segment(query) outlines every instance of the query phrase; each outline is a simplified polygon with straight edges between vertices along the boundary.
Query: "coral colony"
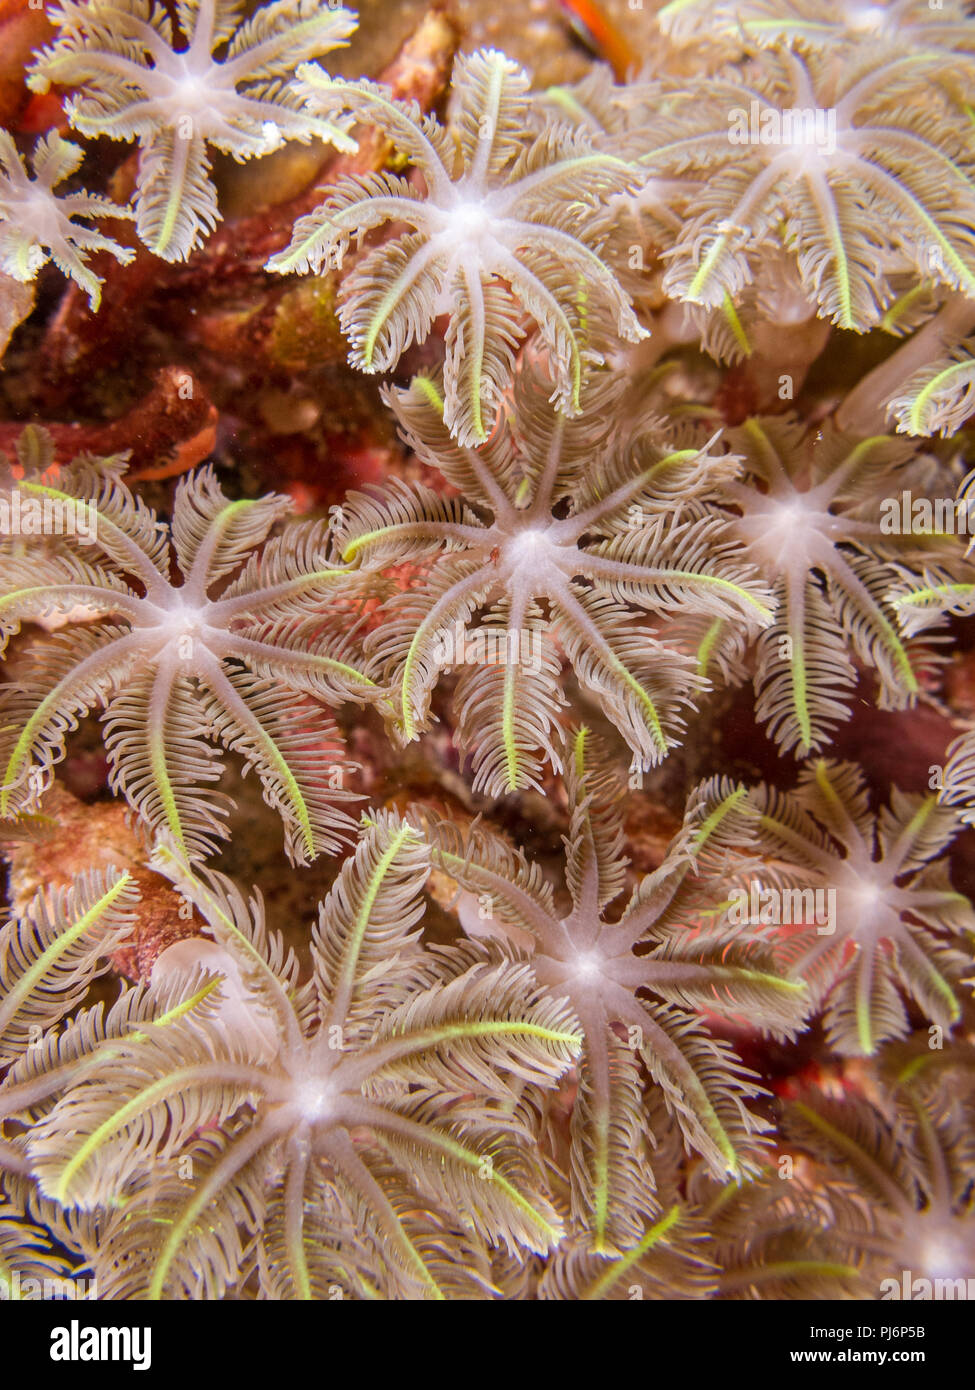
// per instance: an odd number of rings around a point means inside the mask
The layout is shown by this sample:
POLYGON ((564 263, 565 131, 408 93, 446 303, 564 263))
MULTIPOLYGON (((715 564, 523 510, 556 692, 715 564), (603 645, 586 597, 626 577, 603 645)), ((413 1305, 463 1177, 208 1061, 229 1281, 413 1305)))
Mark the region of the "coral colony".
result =
POLYGON ((359 15, 324 0, 31 0, 0 15, 0 636, 0 828, 10 912, 0 935, 0 1299, 957 1299, 975 1297, 975 909, 975 573, 972 550, 975 459, 975 16, 964 0, 609 1, 585 47, 556 3, 527 37, 515 18, 377 2, 359 15))

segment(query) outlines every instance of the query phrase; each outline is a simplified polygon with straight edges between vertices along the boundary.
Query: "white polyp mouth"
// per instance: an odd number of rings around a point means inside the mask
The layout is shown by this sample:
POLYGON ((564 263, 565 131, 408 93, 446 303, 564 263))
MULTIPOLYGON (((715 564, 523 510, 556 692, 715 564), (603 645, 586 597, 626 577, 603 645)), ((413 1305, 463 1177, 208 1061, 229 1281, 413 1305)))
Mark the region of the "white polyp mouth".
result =
POLYGON ((789 496, 780 502, 766 500, 764 505, 746 513, 745 521, 750 523, 750 531, 754 538, 750 542, 753 556, 777 567, 784 567, 790 559, 806 549, 814 532, 823 532, 823 517, 810 508, 802 494, 789 496))
POLYGON ((791 530, 804 522, 806 510, 801 500, 795 497, 775 508, 769 518, 770 528, 780 532, 791 530))
POLYGON ((187 117, 199 116, 213 109, 219 96, 226 94, 227 88, 226 80, 222 82, 218 65, 211 65, 204 73, 187 69, 178 77, 171 78, 172 85, 168 97, 169 102, 175 107, 180 109, 187 117))
POLYGON ((781 547, 788 542, 794 543, 799 532, 804 529, 803 509, 801 503, 795 499, 760 512, 762 527, 755 541, 762 554, 769 558, 776 558, 781 547))
POLYGON ((173 97, 190 111, 196 110, 209 101, 210 91, 207 84, 197 75, 187 75, 174 84, 173 97))
POLYGON ((479 241, 488 230, 491 219, 481 203, 461 203, 451 213, 451 232, 460 244, 479 241))
POLYGON ((799 150, 815 148, 821 143, 812 125, 807 126, 805 122, 797 122, 788 132, 788 136, 784 142, 788 147, 799 150))
POLYGON ((843 907, 844 914, 849 913, 853 932, 860 940, 872 939, 887 918, 891 883, 865 873, 861 875, 853 873, 842 888, 839 897, 843 907))
POLYGON ((317 1122, 327 1117, 330 1112, 334 1098, 334 1090, 328 1082, 318 1078, 309 1078, 298 1083, 295 1091, 294 1102, 303 1119, 312 1122, 317 1122))
POLYGON ((179 604, 166 612, 164 625, 167 641, 176 643, 186 642, 199 637, 205 625, 200 610, 179 604))
POLYGON ((858 908, 865 910, 873 909, 884 898, 884 891, 883 886, 874 881, 866 880, 857 885, 852 891, 853 898, 858 908))
POLYGON ((506 557, 516 564, 530 563, 550 555, 554 547, 545 529, 529 529, 516 536, 508 542, 505 548, 506 557))
POLYGON ((583 980, 593 980, 601 974, 602 961, 598 954, 594 952, 582 952, 575 957, 572 968, 576 977, 583 980))

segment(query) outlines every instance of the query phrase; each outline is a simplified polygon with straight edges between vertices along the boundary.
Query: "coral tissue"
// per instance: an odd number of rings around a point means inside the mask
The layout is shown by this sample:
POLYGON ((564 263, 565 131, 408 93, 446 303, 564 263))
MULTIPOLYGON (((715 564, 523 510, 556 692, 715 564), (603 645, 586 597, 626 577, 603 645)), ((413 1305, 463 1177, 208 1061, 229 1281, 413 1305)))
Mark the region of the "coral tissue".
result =
POLYGON ((51 1297, 53 1288, 108 1300, 925 1299, 975 1297, 975 860, 975 569, 975 16, 966 0, 605 2, 579 44, 559 6, 526 25, 518 7, 371 4, 361 17, 329 0, 51 0, 0 61, 0 846, 8 868, 6 924, 0 930, 0 1297, 51 1297))

